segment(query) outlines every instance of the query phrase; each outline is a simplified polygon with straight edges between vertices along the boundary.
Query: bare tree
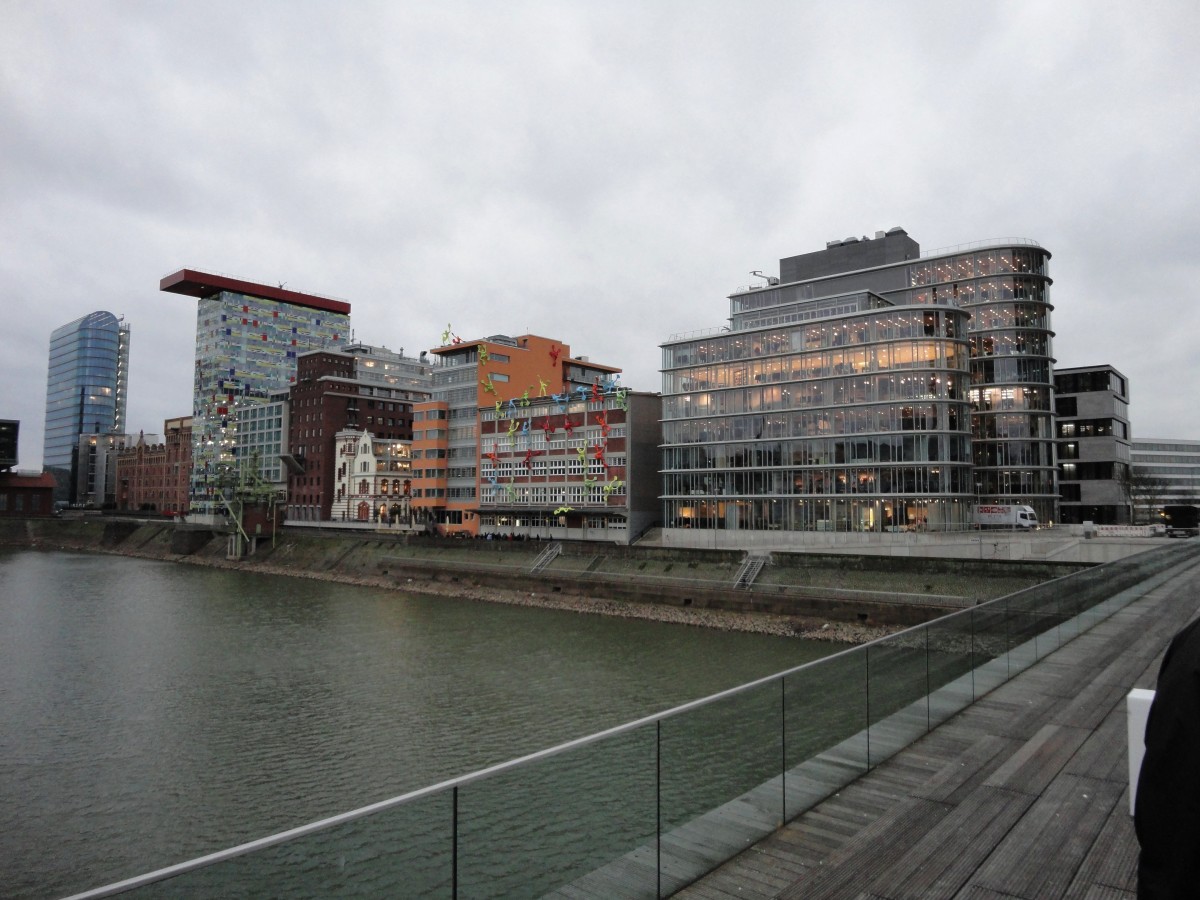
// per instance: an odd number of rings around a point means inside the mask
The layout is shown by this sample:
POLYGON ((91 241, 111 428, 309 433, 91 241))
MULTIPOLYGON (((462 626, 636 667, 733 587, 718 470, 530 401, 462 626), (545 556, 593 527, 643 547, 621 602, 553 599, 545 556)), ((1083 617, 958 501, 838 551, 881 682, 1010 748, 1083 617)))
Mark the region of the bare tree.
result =
POLYGON ((1167 480, 1159 476, 1139 472, 1131 467, 1126 467, 1120 481, 1122 490, 1133 510, 1133 520, 1135 524, 1153 524, 1160 520, 1156 513, 1162 509, 1164 499, 1169 495, 1171 487, 1167 480))

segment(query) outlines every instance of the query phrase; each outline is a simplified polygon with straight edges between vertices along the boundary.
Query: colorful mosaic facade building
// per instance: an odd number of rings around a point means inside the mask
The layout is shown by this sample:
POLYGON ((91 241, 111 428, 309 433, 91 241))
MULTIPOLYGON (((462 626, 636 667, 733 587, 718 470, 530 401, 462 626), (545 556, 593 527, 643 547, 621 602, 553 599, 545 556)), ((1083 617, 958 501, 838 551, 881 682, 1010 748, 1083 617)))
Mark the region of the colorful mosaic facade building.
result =
POLYGON ((237 412, 245 406, 266 404, 272 392, 289 387, 295 380, 298 354, 342 344, 349 334, 350 304, 341 301, 185 268, 162 279, 159 289, 198 298, 193 405, 193 459, 189 493, 192 513, 211 514, 219 513, 221 485, 237 473, 237 412))

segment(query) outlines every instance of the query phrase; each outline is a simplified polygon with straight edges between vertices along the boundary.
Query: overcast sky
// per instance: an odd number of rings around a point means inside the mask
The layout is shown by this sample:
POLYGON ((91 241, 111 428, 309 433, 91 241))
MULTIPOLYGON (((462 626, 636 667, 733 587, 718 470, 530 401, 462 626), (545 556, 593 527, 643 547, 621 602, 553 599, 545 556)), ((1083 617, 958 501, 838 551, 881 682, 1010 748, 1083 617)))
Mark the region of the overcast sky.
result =
POLYGON ((1194 2, 838 3, 579 2, 575 3, 0 2, 0 374, 0 417, 21 419, 20 468, 40 466, 49 333, 94 309, 124 315, 132 328, 128 430, 159 433, 164 418, 190 414, 196 302, 156 289, 161 276, 187 266, 346 299, 357 338, 411 354, 436 345, 447 323, 463 338, 532 332, 566 341, 575 354, 624 368, 628 387, 659 391, 660 344, 675 334, 724 324, 730 294, 756 269, 777 274, 779 258, 823 248, 826 241, 903 225, 925 250, 998 237, 1031 237, 1052 251, 1055 352, 1060 367, 1109 363, 1130 376, 1134 436, 1200 439, 1200 407, 1194 396, 1198 360, 1200 97, 1196 61, 1200 5, 1194 2))

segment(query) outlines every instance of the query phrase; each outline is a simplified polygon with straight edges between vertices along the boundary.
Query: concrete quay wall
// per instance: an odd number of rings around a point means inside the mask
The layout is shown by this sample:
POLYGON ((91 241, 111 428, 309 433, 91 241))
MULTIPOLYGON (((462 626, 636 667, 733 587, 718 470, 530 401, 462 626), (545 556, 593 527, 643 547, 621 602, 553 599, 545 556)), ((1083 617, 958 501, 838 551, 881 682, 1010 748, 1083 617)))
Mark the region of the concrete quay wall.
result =
POLYGON ((774 552, 751 590, 734 590, 733 583, 746 553, 740 549, 621 545, 587 542, 562 542, 563 552, 545 570, 532 575, 534 560, 549 544, 537 541, 463 541, 399 532, 285 527, 274 541, 260 538, 252 556, 227 561, 227 535, 204 528, 166 521, 93 516, 75 519, 7 520, 0 522, 0 545, 112 553, 398 587, 405 590, 486 598, 492 593, 564 597, 795 617, 799 622, 829 621, 892 626, 908 626, 1078 570, 1083 564, 1041 559, 1011 560, 850 554, 843 552, 774 552))

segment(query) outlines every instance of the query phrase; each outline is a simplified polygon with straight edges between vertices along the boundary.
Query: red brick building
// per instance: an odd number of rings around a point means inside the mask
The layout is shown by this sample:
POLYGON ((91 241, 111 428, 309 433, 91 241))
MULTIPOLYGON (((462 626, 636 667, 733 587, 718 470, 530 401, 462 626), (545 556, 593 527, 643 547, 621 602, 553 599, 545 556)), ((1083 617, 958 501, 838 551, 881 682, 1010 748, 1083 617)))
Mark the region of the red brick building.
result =
POLYGON ((164 443, 147 443, 142 434, 134 445, 118 451, 116 462, 116 505, 119 510, 144 511, 172 514, 187 513, 189 484, 192 462, 192 418, 188 416, 164 420, 164 443))
POLYGON ((376 440, 412 441, 413 405, 429 396, 429 364, 383 349, 355 343, 337 351, 315 351, 298 356, 296 382, 291 389, 287 463, 289 470, 288 482, 287 519, 303 521, 329 521, 332 513, 338 461, 335 435, 349 429, 369 432, 376 440))
POLYGON ((56 484, 53 475, 44 472, 33 475, 7 471, 0 473, 0 517, 22 518, 52 516, 54 512, 54 503, 53 496, 56 484))

